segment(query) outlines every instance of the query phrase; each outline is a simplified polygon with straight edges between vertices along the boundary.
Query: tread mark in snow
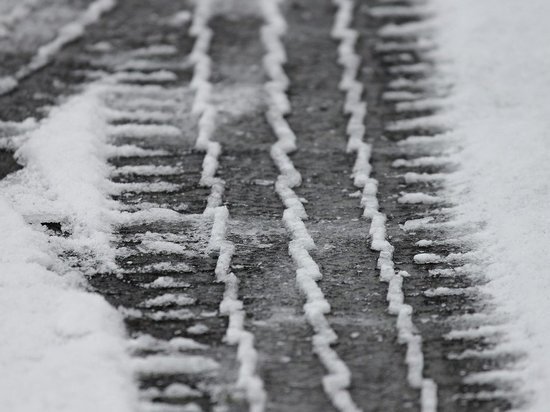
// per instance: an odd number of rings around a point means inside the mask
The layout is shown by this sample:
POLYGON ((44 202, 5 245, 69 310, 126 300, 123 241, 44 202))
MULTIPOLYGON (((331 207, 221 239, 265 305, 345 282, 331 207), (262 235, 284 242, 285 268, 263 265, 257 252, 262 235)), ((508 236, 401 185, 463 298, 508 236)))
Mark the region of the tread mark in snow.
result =
POLYGON ((289 252, 298 268, 295 273, 298 286, 306 296, 307 301, 304 307, 307 320, 314 329, 313 344, 314 350, 329 373, 323 377, 323 387, 334 406, 340 411, 351 412, 360 411, 350 396, 348 389, 351 383, 351 374, 347 366, 330 346, 337 341, 337 335, 328 323, 325 315, 330 312, 330 306, 316 282, 323 277, 318 266, 309 253, 315 246, 313 240, 307 230, 303 221, 307 216, 301 201, 292 188, 301 185, 301 176, 287 155, 296 149, 296 137, 285 119, 291 110, 286 91, 289 85, 289 81, 282 67, 286 60, 286 54, 281 38, 286 32, 286 23, 279 8, 279 0, 261 0, 261 6, 265 21, 261 34, 266 52, 264 59, 264 67, 270 79, 265 86, 268 97, 268 108, 266 117, 277 139, 271 148, 271 155, 280 172, 275 185, 276 190, 286 208, 283 214, 283 220, 292 238, 289 245, 289 252))

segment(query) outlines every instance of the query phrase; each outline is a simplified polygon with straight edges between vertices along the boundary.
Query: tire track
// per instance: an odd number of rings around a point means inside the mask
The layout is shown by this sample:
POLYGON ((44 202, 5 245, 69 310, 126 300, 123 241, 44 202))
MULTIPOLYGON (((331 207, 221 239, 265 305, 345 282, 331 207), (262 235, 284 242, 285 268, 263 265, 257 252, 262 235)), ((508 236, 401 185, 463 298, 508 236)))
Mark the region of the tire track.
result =
MULTIPOLYGON (((362 78, 374 87, 366 91, 371 113, 367 120, 367 135, 373 138, 373 175, 378 181, 380 207, 388 216, 387 231, 395 248, 394 259, 398 268, 410 274, 403 284, 404 296, 414 309, 416 325, 424 338, 425 372, 438 383, 439 409, 447 411, 509 409, 511 403, 489 379, 462 378, 484 370, 494 371, 510 364, 517 356, 457 359, 455 354, 492 348, 499 319, 484 298, 476 292, 476 284, 484 281, 475 270, 476 257, 467 238, 459 239, 474 228, 460 228, 448 218, 453 208, 438 194, 441 183, 454 168, 453 143, 447 136, 445 126, 438 114, 450 86, 439 77, 432 53, 435 46, 431 36, 429 4, 410 1, 384 2, 367 2, 356 24, 366 40, 360 49, 361 55, 372 56, 374 64, 372 72, 364 72, 362 78), (449 231, 454 225, 462 235, 449 237, 449 231)), ((499 374, 513 386, 513 375, 499 374)))
POLYGON ((283 209, 272 186, 278 174, 269 155, 272 139, 269 126, 264 117, 263 71, 260 65, 264 52, 259 33, 263 21, 257 8, 243 9, 237 7, 229 13, 215 15, 209 24, 215 33, 211 53, 214 64, 212 74, 213 89, 212 100, 218 110, 218 123, 214 136, 224 149, 220 156, 219 176, 225 181, 225 200, 232 217, 229 223, 227 237, 235 246, 231 269, 239 280, 239 289, 248 315, 245 324, 255 337, 255 345, 259 353, 258 371, 265 383, 268 394, 266 408, 270 411, 290 410, 303 411, 317 411, 326 407, 326 399, 323 394, 321 384, 322 369, 311 351, 311 331, 301 312, 301 299, 294 286, 292 263, 286 254, 288 245, 284 227, 281 221, 283 209))
POLYGON ((394 248, 387 239, 385 223, 387 216, 379 211, 377 194, 379 182, 370 177, 372 168, 370 164, 371 146, 363 142, 365 129, 363 125, 368 106, 361 98, 364 86, 356 80, 358 69, 359 56, 354 52, 358 33, 350 28, 354 5, 352 1, 339 0, 335 2, 338 7, 333 30, 333 37, 340 39, 339 62, 345 69, 339 87, 347 93, 344 109, 350 116, 347 131, 349 136, 348 151, 357 153, 353 176, 355 185, 362 190, 361 204, 364 208, 364 214, 371 222, 369 233, 371 237, 371 249, 379 252, 377 267, 380 271, 381 280, 389 283, 387 298, 390 314, 397 316, 398 341, 407 346, 406 362, 408 367, 407 379, 410 386, 420 390, 420 410, 425 411, 435 411, 437 407, 437 387, 434 381, 423 377, 424 357, 422 349, 422 337, 417 331, 412 319, 413 307, 404 303, 403 281, 409 274, 403 271, 396 273, 393 258, 394 248))
POLYGON ((304 309, 307 319, 314 330, 313 349, 328 373, 323 378, 323 389, 336 409, 343 411, 360 411, 352 399, 348 389, 351 383, 351 372, 331 346, 336 343, 338 337, 329 324, 326 316, 330 311, 330 306, 317 282, 323 277, 310 252, 316 247, 304 223, 307 216, 301 200, 293 189, 301 185, 301 176, 287 155, 296 149, 296 136, 285 118, 292 111, 286 92, 290 82, 281 66, 286 62, 285 48, 281 40, 287 29, 286 21, 280 11, 278 1, 267 0, 261 3, 266 23, 262 30, 262 37, 266 50, 264 66, 270 78, 266 86, 269 97, 266 117, 278 141, 271 147, 271 155, 280 173, 274 186, 285 207, 283 220, 292 238, 289 245, 289 252, 297 266, 296 277, 297 285, 306 298, 304 309))
POLYGON ((199 116, 199 134, 196 144, 197 149, 205 151, 200 184, 210 187, 210 193, 204 215, 213 217, 213 226, 208 248, 219 253, 215 271, 217 281, 225 284, 224 296, 219 309, 220 313, 230 318, 225 337, 226 342, 233 345, 238 345, 237 356, 240 363, 236 387, 245 392, 250 412, 262 412, 265 408, 266 396, 261 378, 256 373, 257 352, 254 346, 254 335, 244 328, 246 313, 243 308, 243 303, 239 298, 239 280, 230 269, 232 257, 235 251, 235 244, 226 238, 229 215, 228 209, 221 205, 225 183, 222 179, 215 177, 218 167, 218 161, 221 151, 221 143, 211 141, 210 138, 215 129, 216 116, 215 107, 209 102, 212 85, 209 80, 212 61, 208 55, 209 47, 213 32, 208 26, 208 22, 211 17, 213 2, 205 0, 196 6, 193 22, 190 31, 196 38, 192 56, 195 66, 193 79, 191 84, 195 89, 195 98, 192 110, 199 116))

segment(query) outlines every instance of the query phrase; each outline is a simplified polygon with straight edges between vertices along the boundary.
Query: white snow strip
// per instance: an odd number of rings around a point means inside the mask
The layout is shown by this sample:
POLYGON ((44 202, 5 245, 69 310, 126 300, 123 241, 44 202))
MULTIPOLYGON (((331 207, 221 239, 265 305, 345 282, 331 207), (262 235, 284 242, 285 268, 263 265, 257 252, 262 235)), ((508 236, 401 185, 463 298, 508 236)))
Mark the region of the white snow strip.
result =
MULTIPOLYGON (((334 0, 333 3, 338 7, 332 31, 333 37, 341 41, 338 50, 338 61, 344 69, 340 86, 346 93, 345 112, 350 115, 347 131, 349 137, 347 151, 357 153, 353 173, 354 185, 363 191, 361 204, 364 208, 364 217, 371 219, 371 249, 379 252, 378 266, 381 280, 389 282, 387 299, 390 313, 397 316, 397 326, 399 341, 407 346, 407 353, 405 361, 408 367, 408 382, 411 387, 421 389, 421 411, 426 412, 435 412, 437 408, 437 387, 433 380, 423 377, 424 356, 422 350, 422 339, 416 330, 412 320, 412 307, 404 303, 404 296, 402 287, 403 277, 408 276, 406 272, 395 273, 393 258, 393 247, 386 238, 386 216, 379 211, 377 196, 378 181, 369 177, 372 168, 370 164, 371 146, 364 142, 364 118, 367 114, 366 103, 361 99, 362 87, 356 80, 360 64, 360 58, 355 51, 355 44, 358 35, 356 31, 350 28, 353 17, 354 5, 353 0, 334 0)), ((377 16, 395 16, 417 10, 409 8, 401 10, 397 7, 376 7, 369 10, 377 16)))
POLYGON ((427 78, 415 79, 410 79, 401 77, 391 80, 388 84, 389 89, 399 90, 406 89, 410 91, 428 92, 435 95, 444 94, 450 86, 449 82, 438 76, 438 73, 434 73, 433 75, 427 78))
POLYGON ((139 147, 135 145, 122 145, 118 146, 112 145, 108 145, 107 149, 107 153, 109 158, 123 157, 150 157, 163 156, 167 156, 171 153, 161 149, 146 149, 139 147))
POLYGON ((407 64, 392 66, 388 68, 389 73, 393 74, 410 75, 410 74, 417 75, 421 75, 426 76, 434 72, 434 68, 432 64, 426 63, 414 63, 412 64, 407 64))
POLYGON ((161 57, 172 56, 176 55, 178 51, 176 47, 172 45, 166 44, 157 44, 138 49, 132 51, 131 55, 138 57, 145 57, 149 58, 154 57, 161 57))
POLYGON ((434 49, 435 45, 434 45, 433 41, 421 38, 416 40, 403 42, 389 41, 377 43, 375 45, 375 51, 385 53, 402 52, 421 52, 434 49))
POLYGON ((147 165, 139 165, 137 166, 122 166, 115 169, 111 174, 113 176, 138 175, 136 176, 169 176, 181 174, 183 170, 181 168, 173 166, 147 165))
POLYGON ((393 18, 425 18, 430 16, 432 12, 429 8, 420 6, 376 6, 368 9, 368 13, 373 17, 382 19, 393 18))
POLYGON ((522 342, 518 344, 503 343, 491 349, 477 350, 468 349, 460 353, 452 353, 448 355, 449 359, 459 360, 464 359, 493 359, 503 357, 511 357, 515 356, 522 355, 524 342, 522 342))
POLYGON ((165 294, 152 298, 148 299, 140 304, 139 303, 139 307, 148 308, 153 308, 171 306, 175 305, 178 306, 185 306, 194 304, 197 300, 184 294, 178 293, 165 293, 165 294))
POLYGON ((98 21, 102 15, 115 7, 118 2, 115 0, 94 0, 88 7, 76 20, 62 27, 59 31, 57 37, 50 42, 40 47, 32 59, 27 65, 20 68, 11 78, 11 82, 10 87, 5 87, 3 79, 0 79, 0 95, 4 94, 13 90, 17 87, 18 82, 50 63, 55 55, 67 44, 76 40, 84 34, 86 27, 98 21))
POLYGON ((424 93, 407 91, 401 90, 396 91, 387 91, 382 94, 382 99, 386 101, 411 101, 424 99, 426 97, 424 93))
POLYGON ((395 104, 396 111, 401 112, 407 112, 430 111, 437 111, 442 109, 445 105, 445 101, 440 98, 427 98, 422 100, 399 102, 395 104))
POLYGON ((438 52, 442 75, 453 83, 448 106, 442 113, 448 116, 448 124, 464 150, 458 154, 459 170, 447 182, 449 201, 457 205, 455 215, 457 219, 478 224, 477 229, 483 236, 478 247, 488 259, 482 269, 488 282, 481 291, 492 297, 492 303, 507 316, 506 334, 515 333, 524 346, 526 356, 518 367, 523 383, 520 391, 531 399, 520 409, 532 412, 546 412, 550 403, 550 331, 548 325, 550 278, 550 256, 548 252, 550 233, 548 229, 550 196, 548 186, 550 171, 549 155, 550 105, 549 95, 550 83, 548 40, 550 33, 547 17, 550 13, 550 3, 545 0, 533 0, 520 6, 513 0, 430 0, 437 13, 434 23, 440 48, 438 52))
POLYGON ((444 200, 442 198, 437 196, 431 195, 424 193, 402 193, 398 199, 398 203, 409 204, 435 204, 440 203, 444 200))
POLYGON ((156 279, 150 283, 145 283, 141 285, 145 288, 161 289, 166 288, 188 288, 192 285, 190 283, 182 281, 173 277, 167 276, 161 276, 156 279))
POLYGON ((153 97, 145 97, 137 97, 130 99, 113 99, 113 101, 109 103, 115 108, 120 110, 135 111, 146 111, 148 112, 152 110, 157 111, 175 111, 179 104, 177 98, 171 98, 160 100, 153 97))
POLYGON ((129 71, 120 71, 114 74, 113 73, 113 78, 120 82, 133 82, 156 83, 160 83, 173 82, 177 80, 177 75, 173 72, 166 70, 160 70, 156 71, 149 72, 129 71))
POLYGON ((152 355, 145 357, 137 357, 132 359, 132 365, 137 374, 151 376, 173 374, 209 374, 219 369, 219 364, 214 360, 205 356, 195 355, 173 354, 175 355, 152 355))
POLYGON ((391 123, 386 126, 386 130, 396 132, 409 132, 417 130, 438 130, 443 128, 446 120, 442 117, 437 115, 432 115, 425 117, 416 117, 412 119, 400 120, 391 123))
POLYGON ((405 167, 409 168, 430 167, 440 167, 451 166, 456 164, 457 160, 456 156, 427 156, 423 157, 409 159, 399 159, 395 160, 392 164, 393 167, 398 168, 405 167))
POLYGON ((151 84, 142 85, 138 84, 132 84, 120 83, 111 78, 106 79, 111 81, 111 82, 108 92, 111 94, 126 94, 125 99, 131 98, 143 99, 172 100, 182 98, 180 97, 186 92, 180 88, 169 88, 161 85, 151 84))
POLYGON ((465 376, 463 382, 468 385, 468 384, 473 385, 494 384, 506 386, 518 386, 518 384, 523 384, 524 374, 517 370, 493 370, 491 371, 487 371, 475 373, 465 376))
POLYGON ((176 352, 194 350, 202 350, 207 348, 209 346, 199 343, 191 338, 178 337, 167 340, 155 338, 149 335, 140 335, 132 339, 128 343, 129 350, 133 352, 150 351, 171 353, 176 352))
POLYGON ((163 240, 143 240, 138 247, 139 251, 145 253, 170 254, 187 254, 188 252, 185 246, 180 244, 163 240))
POLYGON ((110 122, 121 121, 132 123, 142 123, 149 122, 166 123, 172 121, 174 117, 174 114, 170 112, 154 110, 123 110, 111 109, 106 112, 110 122))
POLYGON ((187 264, 183 262, 175 262, 169 261, 167 262, 162 262, 154 263, 146 265, 142 265, 131 269, 123 270, 122 273, 152 273, 154 274, 171 273, 177 272, 182 273, 188 273, 194 270, 187 264))
POLYGON ((171 192, 175 192, 181 189, 181 185, 168 182, 147 182, 125 183, 118 183, 112 182, 110 186, 109 193, 113 195, 124 193, 150 193, 171 192))
POLYGON ((484 325, 479 327, 462 330, 454 330, 450 332, 445 335, 445 339, 454 340, 473 340, 483 338, 488 338, 493 337, 497 335, 503 335, 506 331, 506 327, 502 325, 484 325))
POLYGON ((408 172, 404 174, 404 179, 407 184, 426 183, 443 182, 448 176, 448 174, 440 173, 422 173, 408 172))
POLYGON ((183 308, 179 309, 166 310, 156 311, 144 311, 137 309, 133 308, 129 308, 119 307, 118 310, 125 318, 132 319, 149 319, 155 321, 180 321, 187 320, 195 318, 195 315, 188 309, 183 308))
MULTIPOLYGON (((244 328, 246 313, 238 296, 238 278, 229 270, 234 248, 233 243, 225 239, 230 213, 226 207, 221 206, 225 182, 216 176, 221 145, 211 139, 216 127, 216 110, 210 101, 212 86, 209 80, 211 61, 208 53, 213 32, 208 26, 214 4, 212 0, 204 0, 195 4, 195 11, 189 33, 195 37, 195 43, 190 58, 194 66, 194 70, 191 85, 195 92, 192 112, 198 116, 198 137, 196 143, 196 148, 205 152, 200 183, 211 188, 204 215, 213 218, 212 232, 208 248, 218 253, 218 257, 215 273, 217 282, 224 283, 225 287, 223 300, 220 304, 220 313, 229 317, 228 327, 225 336, 227 343, 237 346, 237 357, 240 364, 236 387, 245 392, 250 412, 261 412, 265 410, 267 397, 262 380, 257 373, 257 352, 254 346, 254 335, 244 328)), ((187 329, 191 333, 193 329, 187 329)))
POLYGON ((301 184, 301 175, 295 168, 288 156, 296 147, 294 134, 284 117, 291 109, 286 93, 289 82, 283 68, 286 58, 285 49, 281 39, 286 30, 286 22, 279 8, 279 0, 262 0, 260 3, 265 21, 261 31, 261 36, 266 52, 264 59, 264 66, 269 78, 266 87, 268 102, 267 120, 278 140, 271 148, 271 155, 280 172, 275 185, 276 190, 286 208, 283 216, 283 220, 292 237, 289 247, 289 252, 298 268, 296 272, 296 279, 299 289, 306 295, 306 303, 304 309, 307 320, 314 329, 313 346, 315 352, 328 372, 323 378, 324 390, 334 406, 340 411, 353 412, 360 411, 352 399, 348 390, 351 383, 351 374, 348 367, 331 347, 337 340, 337 335, 330 326, 325 316, 330 310, 330 306, 317 283, 322 276, 317 265, 309 253, 315 246, 302 220, 307 217, 302 203, 292 189, 301 184))
POLYGON ((174 126, 165 124, 161 125, 141 124, 130 124, 114 125, 110 125, 108 128, 109 137, 116 138, 149 139, 156 138, 177 138, 181 137, 181 133, 180 129, 174 126))

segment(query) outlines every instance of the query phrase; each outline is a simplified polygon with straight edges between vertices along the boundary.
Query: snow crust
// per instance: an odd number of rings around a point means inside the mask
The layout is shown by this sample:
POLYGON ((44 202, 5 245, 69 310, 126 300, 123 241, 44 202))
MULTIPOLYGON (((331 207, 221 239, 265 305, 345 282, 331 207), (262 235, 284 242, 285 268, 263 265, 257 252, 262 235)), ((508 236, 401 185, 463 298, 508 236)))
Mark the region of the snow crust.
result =
POLYGON ((520 4, 513 0, 431 0, 437 15, 436 21, 442 72, 454 85, 446 115, 455 135, 461 142, 464 150, 458 155, 461 169, 447 180, 448 196, 457 206, 457 219, 476 224, 483 221, 482 239, 478 246, 486 258, 485 272, 490 282, 481 289, 492 296, 499 307, 509 314, 510 320, 507 330, 516 339, 529 338, 521 341, 528 356, 517 375, 523 382, 525 390, 533 395, 525 410, 541 412, 547 411, 550 404, 550 335, 548 324, 550 309, 550 260, 548 252, 550 212, 549 164, 550 144, 550 72, 549 27, 550 3, 545 0, 534 0, 520 4))

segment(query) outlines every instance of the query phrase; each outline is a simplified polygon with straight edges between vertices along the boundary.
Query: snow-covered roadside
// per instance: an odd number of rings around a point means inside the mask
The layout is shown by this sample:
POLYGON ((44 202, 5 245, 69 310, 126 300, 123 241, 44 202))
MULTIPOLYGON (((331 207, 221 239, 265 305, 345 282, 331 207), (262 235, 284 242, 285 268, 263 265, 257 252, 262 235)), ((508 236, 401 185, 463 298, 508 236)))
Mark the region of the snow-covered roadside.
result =
POLYGON ((454 86, 445 113, 454 136, 458 137, 463 148, 459 155, 461 170, 448 178, 447 193, 456 206, 457 219, 479 225, 482 236, 480 250, 488 265, 483 269, 490 281, 482 290, 494 296, 496 302, 511 318, 510 329, 512 343, 517 343, 528 355, 518 374, 525 383, 525 389, 533 394, 533 401, 525 407, 531 411, 547 411, 550 404, 550 336, 548 316, 550 312, 550 169, 550 47, 548 41, 550 37, 550 2, 543 0, 520 2, 516 0, 431 0, 436 12, 437 39, 440 46, 441 68, 444 75, 454 86))
POLYGON ((0 409, 8 411, 96 411, 129 412, 136 409, 137 393, 126 347, 125 333, 121 315, 100 296, 86 291, 86 283, 83 274, 70 269, 69 262, 61 262, 57 255, 62 252, 70 252, 80 256, 80 262, 89 262, 83 268, 110 269, 115 261, 109 246, 115 207, 108 199, 108 145, 106 140, 105 123, 99 99, 100 88, 94 85, 81 95, 69 100, 51 113, 28 138, 15 154, 26 167, 10 175, 0 183, 0 321, 0 409), (65 236, 48 236, 41 223, 60 223, 65 236))

